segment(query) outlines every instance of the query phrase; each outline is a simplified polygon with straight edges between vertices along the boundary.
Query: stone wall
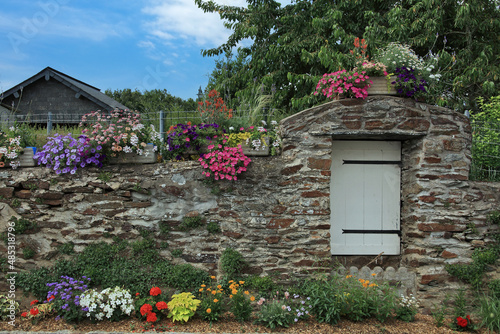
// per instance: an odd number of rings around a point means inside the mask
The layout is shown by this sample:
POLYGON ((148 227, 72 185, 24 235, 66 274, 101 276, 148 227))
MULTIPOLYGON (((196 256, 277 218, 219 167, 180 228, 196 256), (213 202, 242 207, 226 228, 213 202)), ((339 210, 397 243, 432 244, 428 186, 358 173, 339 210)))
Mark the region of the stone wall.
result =
MULTIPOLYGON (((167 240, 170 248, 161 250, 161 254, 174 262, 187 262, 216 274, 220 253, 229 246, 241 252, 250 265, 248 272, 263 275, 277 273, 286 278, 303 275, 339 263, 356 274, 388 280, 399 286, 402 293, 415 293, 428 304, 459 285, 444 269, 446 263, 469 262, 472 251, 491 241, 486 234, 493 228, 486 224, 486 215, 500 206, 500 184, 467 181, 470 160, 470 128, 467 118, 450 110, 418 103, 407 99, 383 97, 370 98, 366 100, 341 100, 306 110, 282 121, 283 151, 280 157, 255 157, 249 169, 237 182, 221 181, 221 194, 213 194, 211 186, 204 184, 200 165, 197 161, 147 165, 117 165, 80 171, 76 176, 58 176, 44 168, 28 168, 17 170, 3 170, 0 174, 0 211, 3 230, 7 220, 13 215, 35 220, 39 226, 37 230, 19 237, 18 265, 23 269, 49 264, 59 257, 56 246, 72 241, 77 252, 96 240, 112 241, 109 235, 131 240, 141 239, 139 230, 145 228, 154 231, 158 244, 167 240), (330 247, 330 187, 332 139, 401 140, 403 149, 401 226, 402 239, 400 256, 356 256, 332 258, 330 247), (202 228, 186 232, 178 228, 182 217, 201 214, 207 222, 215 222, 221 226, 221 234, 210 234, 202 228), (28 245, 36 247, 37 255, 32 260, 22 260, 21 248, 28 245), (172 230, 166 237, 159 233, 159 224, 167 224, 172 230), (173 258, 170 252, 175 249, 182 249, 181 258, 173 258), (107 183, 99 179, 104 172, 111 176, 107 183)), ((0 251, 5 252, 7 248, 1 243, 0 251)))

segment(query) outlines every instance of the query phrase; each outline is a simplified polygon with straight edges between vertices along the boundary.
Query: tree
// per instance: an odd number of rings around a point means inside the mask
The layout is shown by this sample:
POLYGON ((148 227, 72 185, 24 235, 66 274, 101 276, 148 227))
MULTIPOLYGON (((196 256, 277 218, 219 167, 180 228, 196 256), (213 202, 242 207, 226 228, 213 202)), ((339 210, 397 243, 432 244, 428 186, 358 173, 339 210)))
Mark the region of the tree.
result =
POLYGON ((136 110, 142 114, 151 113, 156 113, 161 110, 168 111, 193 111, 197 109, 197 103, 191 98, 185 101, 181 98, 173 96, 165 89, 161 90, 157 89, 141 92, 136 89, 133 91, 127 88, 127 89, 112 91, 108 89, 104 93, 132 110, 136 110))
POLYGON ((311 95, 320 76, 352 65, 352 61, 348 55, 355 37, 363 37, 368 40, 370 54, 374 54, 377 48, 393 41, 410 44, 421 57, 425 56, 430 51, 440 55, 440 64, 444 73, 441 83, 444 95, 431 102, 457 109, 472 108, 478 96, 491 96, 498 92, 499 78, 499 48, 498 37, 500 33, 499 0, 479 0, 472 2, 453 0, 438 1, 434 0, 297 0, 283 7, 275 0, 247 0, 247 7, 219 5, 212 1, 195 0, 196 4, 206 12, 218 13, 232 33, 226 42, 219 47, 202 51, 204 56, 215 56, 230 52, 246 39, 250 39, 251 45, 237 49, 237 58, 241 64, 232 77, 239 94, 250 94, 255 77, 268 91, 274 83, 276 90, 274 104, 288 110, 297 111, 320 102, 318 98, 311 95))

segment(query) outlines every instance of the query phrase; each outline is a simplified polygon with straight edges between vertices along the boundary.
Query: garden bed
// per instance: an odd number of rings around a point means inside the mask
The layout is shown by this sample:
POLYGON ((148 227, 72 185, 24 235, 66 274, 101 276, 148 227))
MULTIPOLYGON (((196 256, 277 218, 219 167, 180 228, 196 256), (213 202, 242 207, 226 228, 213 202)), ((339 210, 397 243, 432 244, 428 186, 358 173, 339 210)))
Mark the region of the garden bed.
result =
MULTIPOLYGON (((169 330, 174 332, 195 333, 297 333, 305 334, 322 333, 369 333, 420 334, 444 334, 457 332, 445 327, 437 327, 432 316, 417 314, 414 322, 405 322, 394 319, 388 319, 384 324, 374 319, 370 319, 360 322, 355 322, 344 320, 333 326, 325 323, 318 323, 313 320, 307 321, 300 321, 289 328, 282 328, 272 331, 268 328, 248 322, 241 323, 232 319, 230 315, 225 316, 220 322, 211 323, 195 318, 184 324, 177 324, 169 330)), ((21 321, 18 317, 15 330, 21 330, 33 332, 53 332, 63 330, 69 330, 84 333, 92 331, 117 332, 142 332, 143 324, 137 319, 132 319, 115 322, 102 321, 96 324, 86 321, 75 325, 67 323, 61 320, 57 321, 53 318, 42 319, 37 325, 32 325, 30 321, 25 320, 21 321)), ((157 333, 169 328, 170 322, 163 320, 155 325, 157 333)), ((6 322, 0 322, 0 331, 11 331, 14 329, 6 322)), ((477 333, 487 333, 484 329, 477 333)))

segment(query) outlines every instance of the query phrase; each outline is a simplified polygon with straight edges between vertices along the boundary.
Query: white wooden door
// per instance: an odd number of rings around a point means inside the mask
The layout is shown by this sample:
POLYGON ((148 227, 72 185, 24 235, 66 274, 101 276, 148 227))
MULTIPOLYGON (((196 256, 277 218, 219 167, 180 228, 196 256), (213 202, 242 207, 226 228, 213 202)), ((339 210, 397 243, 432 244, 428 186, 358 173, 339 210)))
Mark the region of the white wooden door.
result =
POLYGON ((331 197, 330 201, 331 213, 331 250, 333 255, 376 255, 384 252, 384 255, 400 255, 400 179, 401 143, 396 141, 333 141, 331 176, 331 197))

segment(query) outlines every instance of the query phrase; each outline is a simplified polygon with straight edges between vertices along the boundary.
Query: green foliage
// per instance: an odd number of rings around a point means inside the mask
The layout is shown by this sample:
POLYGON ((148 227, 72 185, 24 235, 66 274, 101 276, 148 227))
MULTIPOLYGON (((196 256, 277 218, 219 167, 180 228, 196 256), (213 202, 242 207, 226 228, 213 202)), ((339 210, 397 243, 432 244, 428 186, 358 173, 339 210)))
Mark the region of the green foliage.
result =
POLYGON ((270 276, 264 276, 252 275, 246 279, 246 284, 249 289, 256 290, 261 295, 268 295, 272 292, 277 291, 278 287, 277 285, 270 276))
POLYGON ((19 314, 19 304, 17 301, 10 299, 6 296, 4 295, 0 295, 0 319, 3 321, 7 321, 8 319, 12 319, 14 318, 9 318, 9 315, 13 315, 15 316, 18 312, 19 314))
POLYGON ((162 279, 167 285, 176 289, 180 291, 195 291, 202 284, 209 282, 210 278, 208 273, 200 269, 198 269, 189 264, 183 264, 179 265, 171 266, 170 270, 166 271, 162 279))
POLYGON ((294 317, 294 313, 287 308, 286 301, 282 300, 272 300, 272 301, 263 305, 258 314, 256 322, 261 324, 273 330, 278 327, 289 327, 293 322, 294 317))
POLYGON ((16 283, 18 287, 22 289, 24 294, 27 295, 30 293, 34 295, 37 299, 41 300, 45 300, 47 298, 47 294, 50 288, 46 286, 47 283, 55 281, 56 277, 50 269, 45 267, 37 268, 29 272, 21 272, 17 275, 16 279, 16 283))
POLYGON ((499 168, 500 164, 500 95, 491 98, 490 102, 486 103, 482 97, 478 98, 478 103, 480 111, 471 113, 471 123, 473 130, 473 138, 471 150, 472 154, 471 179, 491 181, 496 181, 500 180, 500 172, 499 168))
POLYGON ((500 211, 493 211, 488 214, 487 221, 491 224, 493 224, 500 225, 500 211))
POLYGON ((489 330, 493 332, 500 332, 500 300, 497 296, 491 297, 486 296, 480 299, 479 315, 482 320, 481 326, 485 327, 489 330))
POLYGON ((241 272, 247 265, 242 255, 237 251, 231 248, 227 248, 222 252, 220 260, 221 268, 228 278, 236 279, 236 274, 241 272))
POLYGON ((495 298, 500 299, 500 279, 495 279, 488 282, 489 294, 495 298))
POLYGON ((12 216, 9 221, 15 223, 14 229, 11 233, 18 235, 22 234, 29 230, 33 230, 37 228, 37 223, 28 220, 23 218, 19 218, 19 219, 13 216, 12 216))
POLYGON ((386 320, 394 312, 399 301, 395 294, 395 290, 387 284, 383 284, 379 285, 366 280, 358 279, 349 275, 345 278, 336 275, 327 278, 323 278, 319 280, 310 280, 305 283, 302 288, 302 294, 309 296, 311 305, 311 312, 319 322, 325 322, 333 325, 337 323, 342 316, 354 321, 361 321, 369 317, 373 317, 382 322, 386 320))
POLYGON ((241 288, 237 293, 232 295, 230 307, 230 310, 233 314, 236 320, 243 322, 243 321, 247 321, 250 317, 252 311, 252 307, 249 299, 245 293, 241 288))
POLYGON ((175 249, 171 250, 171 253, 174 258, 176 258, 181 257, 183 253, 182 249, 175 249))
POLYGON ((358 0, 353 11, 353 1, 339 1, 319 0, 311 1, 299 0, 283 6, 277 1, 247 1, 247 6, 220 5, 213 1, 194 0, 196 4, 206 12, 218 14, 233 32, 221 46, 201 52, 206 56, 226 55, 226 60, 219 61, 209 79, 209 87, 224 91, 224 99, 234 108, 232 101, 252 95, 255 82, 261 83, 266 94, 276 88, 272 96, 271 107, 295 112, 325 101, 320 97, 311 95, 320 76, 343 68, 350 69, 353 64, 349 57, 349 50, 355 37, 364 37, 368 42, 368 54, 375 55, 377 49, 395 41, 410 45, 418 56, 437 55, 436 69, 440 67, 443 77, 436 83, 429 102, 459 110, 473 109, 477 96, 490 97, 498 92, 500 59, 496 55, 500 54, 500 43, 491 43, 491 36, 498 36, 500 32, 499 9, 495 1, 483 0, 464 3, 451 0, 439 1, 430 0, 401 2, 358 0), (239 47, 241 40, 250 40, 248 46, 239 47), (238 47, 234 58, 229 51, 238 47))
POLYGON ((167 236, 171 230, 171 229, 167 222, 162 221, 159 223, 159 227, 160 235, 167 236))
POLYGON ((467 283, 471 284, 475 288, 479 288, 482 284, 482 279, 484 271, 484 265, 479 264, 474 262, 470 264, 449 264, 445 266, 445 268, 449 274, 462 280, 467 283))
POLYGON ((102 171, 104 172, 100 172, 97 178, 98 179, 105 183, 110 181, 113 174, 110 172, 106 172, 102 171))
POLYGON ((437 305, 439 306, 433 305, 433 310, 432 308, 431 313, 437 327, 441 327, 444 325, 446 317, 447 311, 447 305, 448 297, 446 297, 442 302, 437 305))
POLYGON ((204 225, 205 221, 203 217, 198 215, 199 216, 195 216, 189 217, 187 216, 183 217, 181 222, 179 226, 179 230, 186 231, 190 230, 195 229, 204 225))
POLYGON ((58 251, 62 254, 67 254, 65 255, 73 254, 74 252, 74 244, 73 242, 69 242, 58 246, 58 251))
POLYGON ((30 259, 34 257, 36 253, 32 248, 24 248, 23 251, 23 255, 24 259, 30 259))
POLYGON ((12 200, 11 205, 12 208, 17 208, 21 206, 21 203, 19 199, 16 198, 12 200))
POLYGON ((221 229, 218 223, 216 222, 209 222, 206 227, 208 232, 212 234, 216 234, 221 232, 221 229))
POLYGON ((172 300, 168 303, 168 307, 169 311, 168 317, 172 319, 173 322, 177 321, 186 322, 194 315, 201 301, 197 299, 189 292, 184 293, 176 294, 172 296, 172 300))

